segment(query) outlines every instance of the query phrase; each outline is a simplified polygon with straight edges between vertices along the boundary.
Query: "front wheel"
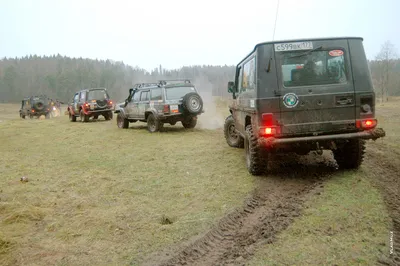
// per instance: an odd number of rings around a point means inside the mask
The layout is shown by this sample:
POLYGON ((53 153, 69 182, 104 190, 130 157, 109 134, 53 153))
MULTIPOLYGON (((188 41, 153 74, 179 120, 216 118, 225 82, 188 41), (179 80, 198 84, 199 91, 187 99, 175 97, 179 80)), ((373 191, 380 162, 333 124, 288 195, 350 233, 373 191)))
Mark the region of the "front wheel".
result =
POLYGON ((232 115, 231 115, 226 118, 224 126, 224 135, 227 142, 230 147, 241 148, 245 147, 244 146, 244 140, 236 131, 235 125, 235 121, 232 115))
POLYGON ((129 121, 121 115, 118 112, 117 119, 117 124, 118 128, 123 128, 125 129, 129 127, 129 121))
POLYGON ((268 157, 266 156, 268 155, 267 151, 263 150, 258 141, 257 137, 255 136, 251 125, 246 126, 246 136, 244 142, 245 151, 246 157, 246 165, 248 170, 251 175, 257 176, 261 175, 267 172, 268 157))
POLYGON ((155 133, 153 132, 161 131, 163 127, 163 123, 156 118, 153 114, 149 114, 148 119, 147 117, 147 121, 148 131, 151 133, 155 133))

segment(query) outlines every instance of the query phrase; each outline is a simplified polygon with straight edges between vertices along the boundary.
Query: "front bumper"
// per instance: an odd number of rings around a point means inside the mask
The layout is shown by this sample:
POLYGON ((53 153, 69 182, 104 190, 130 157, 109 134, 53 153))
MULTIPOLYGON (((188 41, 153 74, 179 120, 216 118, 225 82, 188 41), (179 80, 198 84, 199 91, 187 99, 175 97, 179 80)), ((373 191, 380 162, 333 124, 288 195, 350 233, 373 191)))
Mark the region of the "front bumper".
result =
POLYGON ((367 130, 359 132, 349 133, 336 134, 316 136, 297 137, 287 138, 262 137, 258 139, 259 143, 261 146, 270 148, 279 146, 280 145, 299 143, 309 143, 321 141, 330 141, 350 139, 363 139, 368 140, 370 139, 375 140, 379 138, 384 137, 386 133, 382 128, 374 128, 376 129, 367 130))

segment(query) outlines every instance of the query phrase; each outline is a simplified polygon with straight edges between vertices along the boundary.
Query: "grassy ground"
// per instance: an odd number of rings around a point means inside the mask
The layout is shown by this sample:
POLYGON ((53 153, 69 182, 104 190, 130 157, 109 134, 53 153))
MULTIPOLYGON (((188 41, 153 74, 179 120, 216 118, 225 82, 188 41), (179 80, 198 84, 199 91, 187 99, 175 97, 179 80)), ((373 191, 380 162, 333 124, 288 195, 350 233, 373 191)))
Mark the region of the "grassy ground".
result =
MULTIPOLYGON (((387 208, 384 203, 383 195, 374 185, 382 176, 387 174, 383 169, 391 161, 398 166, 399 159, 390 155, 392 151, 400 152, 400 138, 398 134, 400 127, 398 99, 392 99, 392 101, 384 104, 377 104, 378 127, 383 127, 386 132, 386 137, 373 142, 367 142, 367 154, 375 154, 380 147, 383 155, 378 163, 367 156, 364 163, 359 171, 342 172, 326 182, 324 190, 321 195, 315 195, 310 198, 303 216, 292 224, 287 230, 280 234, 276 243, 270 245, 266 244, 251 261, 250 265, 293 265, 299 263, 309 265, 375 265, 380 258, 389 256, 389 231, 392 227, 387 208)), ((387 186, 397 186, 396 182, 387 184, 387 186)))
POLYGON ((46 120, 23 120, 18 117, 18 105, 3 106, 2 110, 13 110, 0 118, 0 147, 1 153, 0 176, 0 265, 123 265, 134 264, 151 252, 183 240, 206 229, 219 217, 235 206, 240 205, 246 195, 253 187, 253 179, 243 166, 243 150, 229 148, 225 142, 221 130, 210 130, 202 129, 186 130, 179 124, 168 128, 165 133, 149 134, 142 123, 133 125, 127 130, 118 129, 115 120, 86 123, 70 123, 67 116, 46 120), (19 181, 25 175, 29 181, 25 183, 19 181))

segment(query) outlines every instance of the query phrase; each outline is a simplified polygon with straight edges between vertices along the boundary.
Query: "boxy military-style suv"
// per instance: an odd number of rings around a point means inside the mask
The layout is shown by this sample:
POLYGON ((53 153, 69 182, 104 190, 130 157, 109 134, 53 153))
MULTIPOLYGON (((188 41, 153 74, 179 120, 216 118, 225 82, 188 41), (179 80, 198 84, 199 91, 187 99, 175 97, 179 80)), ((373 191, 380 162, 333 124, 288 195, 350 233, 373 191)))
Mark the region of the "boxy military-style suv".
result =
POLYGON ((183 82, 180 80, 171 80, 167 81, 163 80, 158 83, 145 83, 137 84, 129 90, 129 95, 123 104, 116 105, 117 121, 118 128, 128 128, 130 122, 147 122, 148 131, 152 133, 162 130, 164 123, 168 123, 174 126, 179 120, 185 128, 194 128, 197 123, 197 116, 204 112, 203 107, 203 101, 196 88, 188 79, 183 82))
POLYGON ((385 137, 384 129, 377 128, 377 119, 375 119, 375 97, 369 69, 363 45, 363 39, 358 37, 344 37, 340 38, 326 38, 269 42, 257 44, 252 52, 236 66, 235 82, 228 82, 228 91, 233 94, 233 101, 230 107, 231 115, 227 117, 224 128, 226 141, 232 147, 245 147, 246 163, 249 172, 255 176, 267 172, 268 154, 282 152, 295 152, 299 154, 306 154, 313 150, 320 154, 324 149, 331 150, 340 168, 346 169, 357 168, 362 164, 365 147, 365 140, 385 137))
POLYGON ((51 110, 50 102, 49 98, 45 95, 38 95, 40 96, 35 96, 27 97, 22 100, 21 109, 20 107, 19 113, 21 118, 25 119, 26 116, 29 116, 31 119, 35 117, 39 117, 43 115, 44 115, 46 119, 49 119, 51 110))
POLYGON ((94 88, 90 89, 86 89, 79 91, 75 93, 72 102, 68 106, 67 110, 69 115, 70 122, 75 122, 77 117, 80 117, 81 122, 88 122, 91 116, 92 117, 97 120, 100 114, 106 119, 104 120, 109 120, 113 118, 113 103, 109 96, 108 91, 104 88, 94 88))

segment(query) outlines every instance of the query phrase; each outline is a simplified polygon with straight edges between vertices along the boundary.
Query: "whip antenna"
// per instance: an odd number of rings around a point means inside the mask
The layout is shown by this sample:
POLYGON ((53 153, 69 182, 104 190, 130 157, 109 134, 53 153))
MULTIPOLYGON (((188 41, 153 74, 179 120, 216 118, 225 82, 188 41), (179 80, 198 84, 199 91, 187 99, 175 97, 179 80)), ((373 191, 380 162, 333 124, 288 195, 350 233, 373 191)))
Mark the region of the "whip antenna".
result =
POLYGON ((278 0, 277 4, 276 15, 275 21, 273 34, 272 41, 274 41, 275 32, 276 28, 277 21, 279 6, 279 1, 281 0, 278 0))

